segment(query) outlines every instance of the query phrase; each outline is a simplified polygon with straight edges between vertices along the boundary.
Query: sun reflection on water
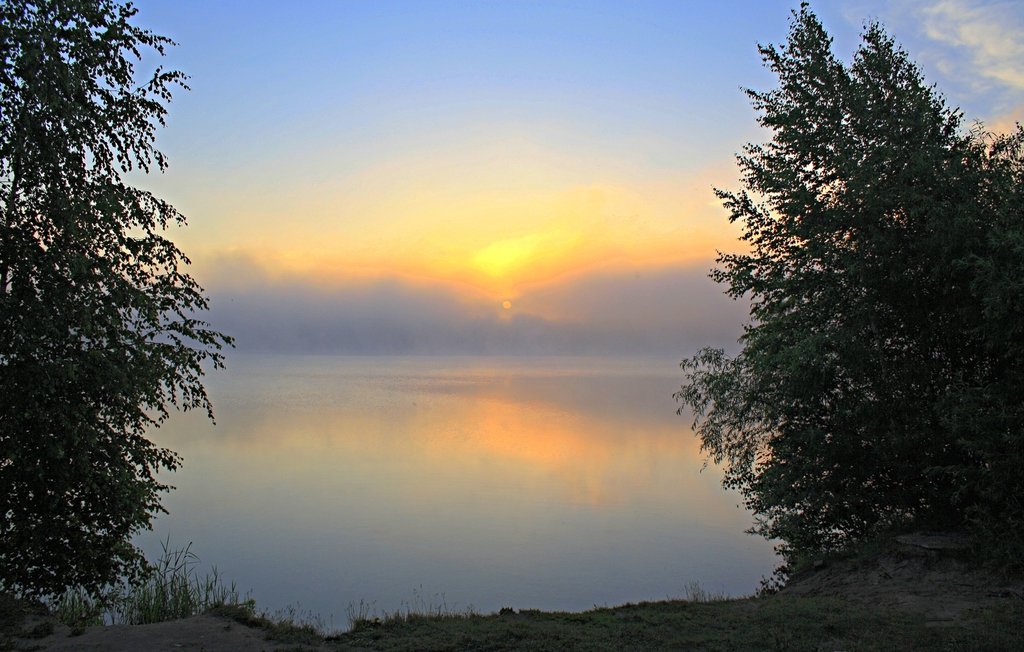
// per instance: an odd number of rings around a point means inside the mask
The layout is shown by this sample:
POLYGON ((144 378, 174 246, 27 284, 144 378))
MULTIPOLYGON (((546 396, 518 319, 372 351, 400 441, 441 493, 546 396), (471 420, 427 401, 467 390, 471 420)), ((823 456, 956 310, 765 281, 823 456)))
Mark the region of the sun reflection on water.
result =
POLYGON ((186 536, 222 570, 230 570, 263 601, 282 605, 292 601, 341 614, 348 600, 379 599, 391 608, 420 583, 485 610, 508 604, 566 609, 586 608, 596 603, 662 598, 695 579, 714 590, 749 592, 771 567, 770 546, 743 534, 750 517, 735 506, 738 498, 721 490, 715 470, 703 471, 698 445, 670 398, 676 381, 672 367, 603 362, 537 360, 290 358, 244 360, 241 372, 212 386, 220 424, 212 430, 197 418, 176 418, 154 435, 158 442, 184 454, 185 466, 169 481, 179 487, 166 501, 171 513, 157 522, 154 535, 186 536))

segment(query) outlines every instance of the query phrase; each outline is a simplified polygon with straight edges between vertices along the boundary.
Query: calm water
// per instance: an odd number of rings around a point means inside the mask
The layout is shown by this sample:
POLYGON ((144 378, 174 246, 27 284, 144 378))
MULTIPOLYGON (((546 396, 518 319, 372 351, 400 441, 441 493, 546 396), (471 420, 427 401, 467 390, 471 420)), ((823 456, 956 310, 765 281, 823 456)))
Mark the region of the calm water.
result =
POLYGON ((560 358, 403 358, 259 356, 231 355, 229 370, 207 379, 219 421, 214 428, 194 414, 178 415, 152 435, 155 441, 184 455, 184 467, 166 479, 178 488, 164 500, 169 510, 139 542, 152 555, 168 535, 173 546, 193 542, 193 550, 271 610, 295 604, 345 627, 347 606, 361 600, 388 611, 419 601, 487 612, 506 607, 570 610, 680 596, 694 580, 710 591, 750 594, 775 562, 769 543, 742 532, 751 523, 737 496, 720 489, 717 469, 705 469, 687 418, 676 416, 672 395, 680 375, 672 360, 560 358))

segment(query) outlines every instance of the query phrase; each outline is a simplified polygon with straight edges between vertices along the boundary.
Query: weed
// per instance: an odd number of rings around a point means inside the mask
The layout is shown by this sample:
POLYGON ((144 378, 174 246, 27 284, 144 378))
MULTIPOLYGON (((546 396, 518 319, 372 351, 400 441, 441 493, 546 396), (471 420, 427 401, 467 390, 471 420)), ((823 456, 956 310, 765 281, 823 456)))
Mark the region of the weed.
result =
POLYGON ((685 586, 683 592, 685 601, 696 603, 706 603, 727 601, 729 597, 723 593, 714 593, 703 588, 699 581, 694 580, 685 586))
POLYGON ((171 550, 165 541, 162 553, 149 577, 141 584, 131 588, 123 600, 114 601, 113 622, 124 624, 146 624, 187 617, 203 613, 214 607, 242 602, 234 582, 227 586, 215 567, 202 578, 195 571, 200 559, 191 551, 191 543, 183 549, 171 550))
POLYGON ((191 551, 191 543, 182 549, 170 549, 169 540, 162 543, 162 553, 142 582, 136 585, 111 587, 99 595, 91 595, 80 590, 69 591, 50 603, 50 608, 61 622, 75 629, 104 624, 148 624, 198 615, 218 606, 245 604, 234 583, 226 584, 215 567, 201 578, 196 571, 200 559, 191 551))
POLYGON ((413 598, 409 601, 402 601, 399 608, 392 612, 384 611, 378 614, 374 603, 361 600, 357 603, 350 603, 347 610, 350 631, 356 631, 375 627, 388 626, 426 620, 465 619, 478 615, 471 605, 461 610, 455 606, 449 607, 444 594, 436 594, 430 601, 424 600, 422 588, 413 591, 413 598))
POLYGON ((59 621, 74 629, 103 624, 105 608, 102 600, 93 597, 81 590, 69 590, 49 605, 52 611, 59 621))
POLYGON ((332 638, 329 633, 330 628, 321 617, 294 607, 289 607, 271 614, 256 611, 254 604, 251 600, 241 604, 228 604, 212 607, 208 613, 230 619, 245 626, 263 630, 267 639, 284 643, 307 644, 317 645, 332 638))
POLYGON ((789 576, 789 568, 785 565, 780 565, 774 569, 771 575, 764 576, 760 579, 759 586, 755 594, 757 597, 765 597, 773 595, 777 593, 785 586, 789 576))
POLYGON ((358 603, 350 602, 347 608, 347 617, 350 629, 355 629, 359 627, 366 627, 372 625, 374 621, 378 620, 374 615, 376 612, 375 603, 367 602, 361 599, 358 603))

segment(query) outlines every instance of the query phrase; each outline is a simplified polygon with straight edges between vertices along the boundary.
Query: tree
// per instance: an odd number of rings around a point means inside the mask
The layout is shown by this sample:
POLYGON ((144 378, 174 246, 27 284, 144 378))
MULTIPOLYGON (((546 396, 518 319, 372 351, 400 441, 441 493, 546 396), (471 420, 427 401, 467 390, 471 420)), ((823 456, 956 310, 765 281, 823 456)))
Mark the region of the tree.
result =
POLYGON ((171 407, 206 410, 212 419, 211 405, 201 381, 205 366, 222 367, 222 347, 232 342, 196 316, 208 307, 202 290, 187 272, 188 258, 162 233, 186 220, 168 203, 125 182, 126 173, 165 169, 167 161, 153 143, 175 86, 185 88, 183 73, 159 68, 136 84, 136 66, 144 49, 162 55, 171 41, 132 24, 136 9, 111 0, 5 0, 0 6, 0 358, 0 589, 36 596, 55 595, 72 586, 93 591, 143 572, 146 563, 130 540, 161 510, 160 493, 169 488, 155 477, 158 470, 175 470, 180 458, 147 440, 147 430, 165 420, 171 407))
POLYGON ((712 461, 725 465, 724 485, 740 490, 755 518, 753 532, 781 540, 784 555, 841 548, 887 528, 915 525, 939 528, 983 527, 1007 535, 1016 524, 1017 550, 1021 550, 1024 406, 1023 397, 1024 202, 1022 196, 1024 130, 998 138, 978 127, 965 131, 961 112, 951 109, 877 22, 867 25, 851 65, 833 55, 831 38, 805 3, 793 16, 786 44, 758 48, 767 67, 779 77, 778 89, 746 92, 772 138, 767 144, 749 144, 738 157, 744 190, 715 192, 743 229, 744 253, 720 254, 712 276, 734 297, 749 296, 752 309, 735 358, 707 348, 681 363, 686 378, 675 398, 694 414, 694 427, 712 461))

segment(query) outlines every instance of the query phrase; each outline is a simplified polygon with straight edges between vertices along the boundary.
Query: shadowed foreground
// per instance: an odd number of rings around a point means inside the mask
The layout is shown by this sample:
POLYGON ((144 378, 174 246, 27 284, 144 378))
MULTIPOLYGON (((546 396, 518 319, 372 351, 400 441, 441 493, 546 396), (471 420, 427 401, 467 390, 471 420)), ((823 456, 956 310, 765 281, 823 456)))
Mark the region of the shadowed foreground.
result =
POLYGON ((779 596, 766 599, 736 600, 716 603, 660 602, 596 610, 580 614, 528 612, 473 618, 461 622, 428 620, 363 630, 345 635, 341 641, 350 649, 508 649, 541 650, 585 649, 601 650, 704 649, 712 650, 755 649, 779 650, 856 649, 1019 649, 1024 643, 1018 627, 1024 612, 1021 603, 1006 603, 971 616, 959 623, 936 628, 922 616, 855 604, 839 598, 802 598, 779 596))
POLYGON ((967 612, 955 620, 935 621, 916 613, 857 603, 843 598, 781 596, 707 603, 671 601, 598 609, 583 613, 549 613, 527 610, 484 616, 415 618, 402 622, 366 626, 336 637, 322 638, 306 630, 244 625, 226 616, 207 615, 152 625, 91 628, 75 637, 63 625, 45 637, 8 639, 6 649, 27 650, 260 650, 564 650, 568 649, 609 650, 705 649, 710 650, 887 650, 891 649, 990 650, 1024 649, 1024 636, 1019 625, 1024 619, 1024 600, 1004 598, 967 612))
POLYGON ((859 556, 818 562, 797 574, 779 594, 757 598, 718 600, 697 593, 694 600, 674 600, 591 610, 583 613, 554 613, 506 609, 491 615, 440 614, 358 619, 349 633, 325 637, 313 627, 266 619, 240 607, 220 607, 205 615, 153 625, 87 628, 77 635, 43 614, 8 607, 2 617, 5 638, 0 638, 0 649, 77 650, 461 650, 656 650, 663 649, 736 650, 885 650, 897 649, 974 650, 1024 649, 1024 579, 984 569, 957 558, 958 550, 937 550, 928 539, 899 537, 901 541, 859 556))

